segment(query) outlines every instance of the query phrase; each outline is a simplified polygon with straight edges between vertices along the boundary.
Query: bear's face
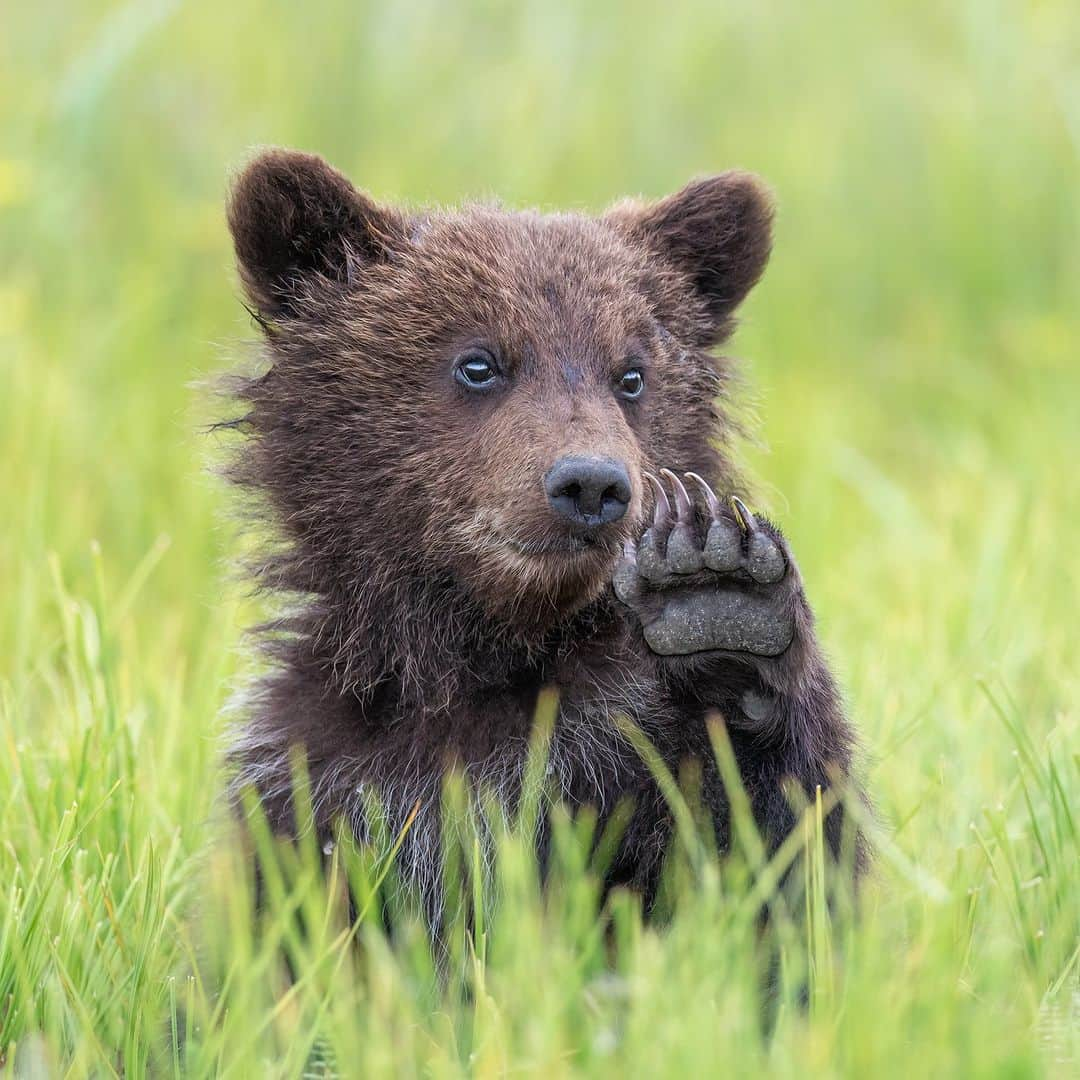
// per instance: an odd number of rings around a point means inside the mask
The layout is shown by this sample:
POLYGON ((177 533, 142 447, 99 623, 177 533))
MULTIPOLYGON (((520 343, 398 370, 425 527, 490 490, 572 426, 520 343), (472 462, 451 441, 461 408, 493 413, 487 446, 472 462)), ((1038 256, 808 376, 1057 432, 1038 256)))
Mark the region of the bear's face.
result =
POLYGON ((762 271, 769 247, 769 205, 754 182, 738 173, 701 181, 659 204, 619 206, 600 219, 472 208, 450 213, 409 214, 375 205, 317 157, 273 151, 251 164, 236 184, 229 212, 241 273, 270 345, 271 368, 244 390, 257 440, 252 477, 269 495, 312 580, 303 587, 355 604, 366 585, 392 590, 423 577, 459 582, 489 613, 539 623, 577 609, 604 589, 624 540, 641 532, 645 503, 642 471, 663 466, 715 473, 717 369, 704 349, 728 333, 732 312, 762 271))

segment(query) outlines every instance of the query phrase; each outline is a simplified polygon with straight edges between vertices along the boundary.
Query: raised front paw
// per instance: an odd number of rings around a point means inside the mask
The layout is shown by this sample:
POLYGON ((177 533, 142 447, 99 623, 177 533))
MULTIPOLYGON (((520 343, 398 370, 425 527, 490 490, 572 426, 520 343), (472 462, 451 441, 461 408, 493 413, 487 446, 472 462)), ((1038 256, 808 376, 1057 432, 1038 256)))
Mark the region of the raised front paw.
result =
POLYGON ((768 522, 757 519, 736 496, 724 506, 701 476, 688 472, 685 477, 699 491, 703 505, 697 507, 685 485, 672 471, 660 470, 673 489, 674 507, 661 481, 647 473, 656 495, 654 521, 638 543, 628 542, 612 580, 617 597, 638 614, 649 649, 660 655, 683 655, 719 650, 771 657, 784 653, 793 642, 800 585, 783 537, 768 522))

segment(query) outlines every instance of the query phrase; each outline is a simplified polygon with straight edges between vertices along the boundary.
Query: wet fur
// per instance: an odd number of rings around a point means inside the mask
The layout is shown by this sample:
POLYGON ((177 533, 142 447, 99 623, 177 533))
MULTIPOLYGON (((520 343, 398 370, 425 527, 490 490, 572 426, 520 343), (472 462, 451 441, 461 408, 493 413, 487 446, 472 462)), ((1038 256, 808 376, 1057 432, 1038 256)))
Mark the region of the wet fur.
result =
MULTIPOLYGON (((658 204, 621 203, 601 219, 469 207, 453 212, 411 213, 379 206, 317 157, 274 150, 253 161, 235 182, 228 212, 242 280, 265 337, 265 362, 259 373, 231 384, 242 411, 230 424, 246 435, 232 467, 232 479, 257 496, 258 515, 273 524, 281 543, 255 569, 262 586, 297 601, 293 612, 261 630, 273 667, 250 691, 231 751, 236 791, 253 784, 275 830, 293 831, 289 754, 297 745, 306 753, 318 830, 326 836, 340 816, 364 839, 367 798, 376 793, 396 831, 418 802, 421 809, 402 850, 402 864, 434 913, 438 906, 438 792, 444 770, 454 763, 512 807, 517 799, 538 693, 552 685, 561 695, 550 770, 565 800, 609 813, 628 796, 636 807, 609 878, 653 897, 670 827, 669 814, 648 770, 620 732, 621 715, 640 725, 674 771, 689 757, 699 761, 719 841, 727 843, 728 807, 712 758, 705 720, 714 711, 724 716, 759 826, 771 847, 782 840, 795 820, 782 787, 792 779, 808 794, 850 774, 854 740, 815 638, 809 606, 798 603, 795 643, 778 659, 729 654, 661 658, 649 651, 635 617, 614 598, 609 580, 623 541, 643 528, 652 504, 641 473, 663 467, 700 473, 722 493, 745 490, 725 448, 737 429, 726 414, 730 367, 708 350, 729 335, 735 309, 763 271, 770 245, 770 202, 754 179, 737 173, 701 180, 658 204), (539 480, 556 456, 577 452, 609 454, 628 463, 634 494, 624 523, 576 557, 544 554, 559 540, 539 480), (514 363, 515 389, 497 401, 472 399, 452 382, 453 356, 480 341, 492 343, 514 363), (613 400, 605 380, 629 352, 643 357, 650 391, 642 407, 630 410, 613 400), (752 720, 741 707, 748 690, 773 702, 767 716, 752 720)), ((829 816, 830 842, 840 848, 840 811, 829 816)))

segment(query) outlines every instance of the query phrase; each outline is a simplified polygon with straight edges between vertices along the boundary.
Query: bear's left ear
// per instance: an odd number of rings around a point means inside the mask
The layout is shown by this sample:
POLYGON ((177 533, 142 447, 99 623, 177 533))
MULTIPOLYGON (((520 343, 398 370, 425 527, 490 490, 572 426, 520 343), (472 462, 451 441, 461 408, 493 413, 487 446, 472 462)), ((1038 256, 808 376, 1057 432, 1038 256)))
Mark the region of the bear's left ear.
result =
POLYGON ((608 212, 605 219, 685 276, 705 306, 711 323, 705 344, 719 342, 731 331, 733 312, 762 275, 771 250, 772 200, 762 183, 750 174, 733 171, 691 182, 679 192, 651 204, 622 203, 608 212))
POLYGON ((248 295, 260 314, 270 317, 300 315, 309 286, 316 277, 346 286, 357 268, 385 258, 394 247, 405 242, 406 226, 403 217, 394 210, 377 204, 319 156, 275 148, 263 153, 247 165, 234 182, 228 206, 228 222, 233 237, 239 270, 248 295))

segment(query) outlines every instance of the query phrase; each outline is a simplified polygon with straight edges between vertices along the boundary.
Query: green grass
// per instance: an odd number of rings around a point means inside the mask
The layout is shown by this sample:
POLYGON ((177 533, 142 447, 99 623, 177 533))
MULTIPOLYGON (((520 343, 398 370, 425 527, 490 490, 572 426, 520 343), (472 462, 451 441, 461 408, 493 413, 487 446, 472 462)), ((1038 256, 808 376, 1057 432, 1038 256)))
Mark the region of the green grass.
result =
MULTIPOLYGON (((1077 733, 1080 482, 1080 18, 1070 2, 795 4, 437 3, 39 2, 7 6, 0 43, 0 1051, 4 1075, 297 1075, 335 1060, 344 1073, 690 1075, 1065 1076, 1080 1067, 1080 771, 1077 733), (229 495, 205 468, 221 450, 202 430, 217 405, 192 384, 231 363, 252 330, 237 300, 221 207, 228 171, 262 142, 317 148, 380 197, 435 202, 496 193, 508 203, 597 208, 628 192, 667 193, 695 173, 738 164, 772 182, 780 204, 776 255, 731 349, 744 358, 762 437, 746 451, 768 505, 790 534, 867 748, 867 775, 883 821, 881 853, 859 925, 828 917, 814 876, 809 919, 784 940, 792 982, 809 979, 809 1008, 783 1000, 772 1040, 759 1034, 745 872, 687 858, 671 924, 644 929, 626 897, 615 901, 611 942, 588 913, 594 886, 566 824, 557 885, 543 898, 532 887, 527 850, 510 835, 500 842, 497 903, 470 942, 456 935, 447 980, 438 981, 415 926, 389 945, 367 916, 354 943, 309 857, 293 859, 260 935, 252 928, 242 862, 216 811, 223 702, 247 669, 239 628, 258 612, 227 566, 242 544, 228 520, 229 495), (301 940, 289 928, 299 905, 312 931, 301 940)), ((365 856, 348 867, 359 888, 372 888, 388 868, 365 856)))

